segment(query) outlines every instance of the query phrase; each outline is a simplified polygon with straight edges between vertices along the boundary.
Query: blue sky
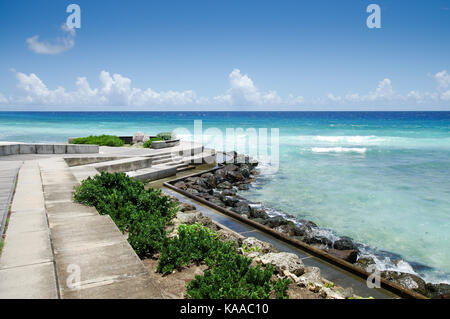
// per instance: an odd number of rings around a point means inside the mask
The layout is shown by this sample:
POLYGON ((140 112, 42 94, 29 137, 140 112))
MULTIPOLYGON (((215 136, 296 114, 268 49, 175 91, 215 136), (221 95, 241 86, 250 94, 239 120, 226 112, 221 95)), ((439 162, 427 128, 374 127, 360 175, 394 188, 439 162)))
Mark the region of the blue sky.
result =
POLYGON ((239 109, 246 106, 255 109, 424 109, 450 109, 450 0, 416 1, 321 1, 231 1, 186 1, 57 1, 53 0, 21 1, 1 0, 0 5, 0 105, 10 109, 27 107, 39 109, 64 107, 74 109, 96 108, 137 109, 177 108, 186 110, 204 107, 215 109, 239 109), (68 15, 66 8, 71 2, 81 6, 81 29, 76 29, 74 35, 62 29, 68 15), (381 7, 381 29, 368 29, 366 7, 373 2, 381 7))

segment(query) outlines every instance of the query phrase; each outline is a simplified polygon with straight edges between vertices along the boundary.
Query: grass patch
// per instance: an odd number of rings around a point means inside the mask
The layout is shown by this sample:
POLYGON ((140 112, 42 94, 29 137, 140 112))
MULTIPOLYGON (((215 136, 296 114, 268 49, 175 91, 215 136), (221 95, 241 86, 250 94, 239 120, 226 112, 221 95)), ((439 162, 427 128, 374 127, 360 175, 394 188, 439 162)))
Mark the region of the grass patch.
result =
POLYGON ((161 191, 150 188, 151 189, 145 190, 143 182, 134 180, 130 178, 124 173, 111 173, 103 172, 93 178, 90 177, 82 181, 81 185, 76 189, 74 196, 74 200, 85 205, 94 206, 101 215, 109 215, 122 232, 128 231, 128 240, 130 244, 139 256, 144 256, 160 250, 162 244, 166 237, 166 233, 165 228, 175 215, 178 209, 177 204, 167 197, 161 195, 161 191))
POLYGON ((73 144, 92 144, 102 146, 108 146, 119 147, 124 145, 124 143, 119 137, 110 135, 105 135, 95 136, 91 135, 87 137, 74 138, 71 142, 73 144))

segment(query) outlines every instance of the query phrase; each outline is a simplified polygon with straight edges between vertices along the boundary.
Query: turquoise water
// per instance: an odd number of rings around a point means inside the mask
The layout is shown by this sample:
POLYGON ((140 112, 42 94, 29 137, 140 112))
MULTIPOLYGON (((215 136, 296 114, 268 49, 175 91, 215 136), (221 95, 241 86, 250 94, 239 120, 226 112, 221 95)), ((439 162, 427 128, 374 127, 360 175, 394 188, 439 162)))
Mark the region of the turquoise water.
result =
MULTIPOLYGON (((274 210, 309 219, 325 229, 331 235, 346 235, 367 246, 364 250, 369 254, 376 253, 382 266, 388 268, 400 267, 405 271, 416 272, 429 281, 450 283, 450 112, 225 112, 214 112, 102 113, 98 112, 86 113, 0 113, 0 140, 32 142, 65 141, 70 137, 104 133, 123 135, 131 135, 138 130, 151 134, 183 127, 193 131, 193 120, 202 120, 203 129, 216 127, 225 133, 225 128, 279 128, 279 170, 275 173, 264 173, 254 186, 243 195, 274 210), (407 261, 396 266, 391 262, 399 259, 407 261)), ((228 148, 208 136, 204 141, 217 149, 228 148)), ((239 137, 239 142, 245 142, 245 138, 239 137)), ((187 140, 190 135, 183 135, 187 140)))

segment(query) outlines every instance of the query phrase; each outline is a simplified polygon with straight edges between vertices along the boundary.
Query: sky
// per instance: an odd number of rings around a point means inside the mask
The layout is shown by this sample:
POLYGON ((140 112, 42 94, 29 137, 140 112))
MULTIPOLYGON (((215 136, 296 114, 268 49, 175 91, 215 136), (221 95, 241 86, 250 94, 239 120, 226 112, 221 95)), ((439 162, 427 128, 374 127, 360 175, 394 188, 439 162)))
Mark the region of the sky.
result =
POLYGON ((450 110, 450 0, 417 1, 395 0, 302 1, 228 0, 103 1, 65 0, 0 0, 0 109, 7 110, 187 110, 207 109, 222 110, 450 110), (66 25, 68 5, 74 3, 80 6, 81 28, 70 28, 66 25), (379 5, 381 28, 369 28, 367 7, 371 4, 379 5))

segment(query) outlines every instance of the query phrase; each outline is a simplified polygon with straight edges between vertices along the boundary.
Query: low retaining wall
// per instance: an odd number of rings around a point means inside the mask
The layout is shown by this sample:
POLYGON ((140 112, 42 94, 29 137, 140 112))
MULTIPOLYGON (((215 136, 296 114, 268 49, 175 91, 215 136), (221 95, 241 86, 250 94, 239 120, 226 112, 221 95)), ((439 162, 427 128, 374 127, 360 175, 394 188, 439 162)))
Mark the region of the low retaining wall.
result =
POLYGON ((152 148, 155 149, 159 149, 176 146, 180 144, 180 140, 178 139, 174 140, 171 140, 155 141, 152 142, 152 148))
POLYGON ((99 153, 99 145, 75 144, 39 144, 19 143, 15 144, 11 143, 12 144, 6 144, 0 145, 0 156, 16 155, 25 154, 82 154, 99 153))

